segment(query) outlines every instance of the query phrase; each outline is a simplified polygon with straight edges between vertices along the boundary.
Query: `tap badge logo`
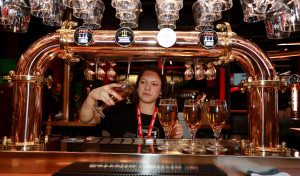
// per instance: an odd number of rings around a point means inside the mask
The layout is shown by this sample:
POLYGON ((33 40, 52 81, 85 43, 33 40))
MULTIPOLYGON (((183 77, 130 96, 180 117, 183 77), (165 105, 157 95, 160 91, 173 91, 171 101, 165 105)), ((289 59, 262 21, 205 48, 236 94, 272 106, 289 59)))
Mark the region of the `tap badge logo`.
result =
POLYGON ((133 43, 134 39, 134 35, 133 31, 129 28, 125 28, 127 27, 123 28, 119 28, 116 33, 115 36, 115 40, 118 45, 122 47, 127 47, 131 45, 133 43))
POLYGON ((127 32, 124 28, 121 32, 121 36, 124 36, 122 37, 127 36, 127 32))
POLYGON ((76 43, 81 46, 87 46, 92 42, 93 36, 92 30, 90 28, 83 26, 81 26, 77 28, 74 32, 73 36, 76 43))
POLYGON ((156 39, 157 37, 157 41, 159 45, 165 48, 168 48, 173 46, 176 42, 177 38, 176 34, 173 29, 168 28, 165 28, 161 29, 158 33, 156 39))
POLYGON ((206 31, 202 31, 199 35, 199 39, 200 45, 206 49, 211 49, 215 47, 217 45, 218 41, 218 36, 216 32, 217 31, 211 30, 204 30, 206 31))

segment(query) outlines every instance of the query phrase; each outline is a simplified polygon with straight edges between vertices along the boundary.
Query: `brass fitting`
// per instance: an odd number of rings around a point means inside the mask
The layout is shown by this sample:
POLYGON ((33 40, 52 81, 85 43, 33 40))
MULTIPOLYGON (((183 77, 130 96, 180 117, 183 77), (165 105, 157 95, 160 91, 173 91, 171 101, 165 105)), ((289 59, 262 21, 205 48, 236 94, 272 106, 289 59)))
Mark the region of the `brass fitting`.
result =
POLYGON ((38 86, 40 86, 42 84, 47 84, 48 89, 51 89, 53 82, 52 76, 51 75, 47 78, 43 78, 40 74, 40 72, 36 72, 36 76, 26 75, 15 75, 15 73, 12 69, 9 73, 9 75, 3 76, 3 80, 9 81, 8 82, 8 86, 13 86, 13 83, 16 82, 27 82, 34 83, 38 86))
POLYGON ((247 90, 249 90, 254 87, 258 87, 273 88, 277 91, 281 90, 283 93, 287 88, 288 86, 286 81, 284 80, 286 79, 282 79, 278 76, 277 76, 272 80, 256 80, 254 81, 252 77, 248 77, 247 81, 243 80, 241 80, 241 81, 238 86, 239 86, 242 93, 243 93, 247 90))
POLYGON ((222 66, 226 66, 229 62, 233 61, 234 59, 231 53, 232 47, 232 37, 236 35, 236 33, 232 32, 232 30, 230 24, 228 22, 224 22, 224 24, 219 24, 215 27, 221 31, 221 34, 224 38, 224 52, 223 56, 220 57, 219 60, 214 63, 216 65, 222 66))
POLYGON ((64 21, 62 25, 61 29, 57 30, 60 32, 60 47, 62 51, 58 56, 63 59, 66 63, 71 64, 75 63, 80 61, 80 58, 75 56, 74 55, 70 50, 69 48, 68 37, 70 35, 71 31, 72 28, 78 26, 78 23, 73 21, 71 21, 67 20, 69 21, 64 21))

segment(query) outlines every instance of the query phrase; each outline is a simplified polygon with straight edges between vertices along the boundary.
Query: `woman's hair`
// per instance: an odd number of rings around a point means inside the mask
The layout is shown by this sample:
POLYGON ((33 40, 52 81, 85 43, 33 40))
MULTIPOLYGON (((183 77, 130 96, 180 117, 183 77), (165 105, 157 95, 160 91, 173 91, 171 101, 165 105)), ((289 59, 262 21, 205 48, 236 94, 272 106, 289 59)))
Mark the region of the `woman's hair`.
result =
MULTIPOLYGON (((146 66, 143 70, 142 69, 138 75, 138 77, 136 83, 136 90, 138 89, 139 85, 140 79, 145 72, 148 71, 152 71, 156 73, 157 73, 160 78, 162 83, 161 88, 162 96, 166 96, 167 94, 167 81, 166 76, 161 74, 161 70, 158 66, 154 65, 150 65, 146 66)), ((133 98, 136 103, 138 102, 138 96, 133 98)))

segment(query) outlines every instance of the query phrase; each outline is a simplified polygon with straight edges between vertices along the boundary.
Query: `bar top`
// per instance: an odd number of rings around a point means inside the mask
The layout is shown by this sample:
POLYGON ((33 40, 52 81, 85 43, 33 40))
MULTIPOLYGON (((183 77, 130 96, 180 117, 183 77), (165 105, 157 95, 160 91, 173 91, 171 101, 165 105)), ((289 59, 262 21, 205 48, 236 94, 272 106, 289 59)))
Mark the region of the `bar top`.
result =
MULTIPOLYGON (((134 163, 142 164, 143 168, 147 164, 151 167, 160 167, 163 165, 167 167, 177 165, 187 165, 188 168, 193 168, 207 164, 216 166, 228 175, 247 175, 246 173, 252 171, 258 172, 276 169, 280 172, 286 172, 291 175, 300 175, 300 159, 298 151, 289 149, 287 152, 254 152, 244 149, 240 145, 240 141, 236 140, 225 140, 221 142, 227 149, 227 151, 218 153, 207 151, 206 148, 211 143, 212 139, 197 139, 196 143, 204 146, 203 150, 199 150, 193 153, 184 150, 185 144, 189 144, 190 140, 185 139, 177 140, 172 140, 171 143, 176 146, 182 146, 169 151, 167 150, 160 150, 159 147, 163 141, 159 139, 153 140, 130 138, 105 138, 95 137, 59 139, 58 136, 50 139, 48 143, 39 146, 36 151, 20 151, 4 150, 4 147, 0 148, 0 175, 51 175, 55 173, 75 162, 82 162, 87 165, 99 166, 103 166, 102 162, 109 163, 119 163, 114 166, 126 165, 134 163)), ((23 148, 23 150, 31 150, 28 148, 23 148)), ((107 163, 105 167, 112 166, 107 163)))
POLYGON ((286 172, 293 176, 299 175, 300 171, 300 160, 295 158, 261 157, 250 157, 242 156, 238 157, 224 156, 213 156, 191 155, 162 154, 158 155, 150 154, 128 154, 106 153, 93 153, 85 152, 86 153, 77 152, 6 152, 1 151, 0 154, 0 175, 51 175, 58 172, 63 168, 75 162, 111 162, 132 163, 141 163, 146 162, 154 165, 157 164, 166 164, 170 163, 177 164, 189 164, 193 165, 210 164, 214 164, 230 176, 239 175, 246 175, 245 172, 249 169, 249 165, 257 166, 258 165, 263 169, 269 170, 271 168, 275 168, 279 170, 279 172, 286 172), (224 166, 223 162, 229 163, 230 167, 224 166))

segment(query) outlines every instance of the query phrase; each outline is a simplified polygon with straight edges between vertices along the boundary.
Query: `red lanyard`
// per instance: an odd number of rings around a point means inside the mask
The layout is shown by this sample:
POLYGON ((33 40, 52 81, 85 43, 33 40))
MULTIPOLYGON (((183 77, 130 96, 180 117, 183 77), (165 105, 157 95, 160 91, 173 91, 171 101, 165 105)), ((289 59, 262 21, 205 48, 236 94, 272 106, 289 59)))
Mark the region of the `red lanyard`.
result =
MULTIPOLYGON (((142 125, 141 113, 140 110, 139 105, 137 105, 137 116, 138 124, 139 138, 143 138, 142 125)), ((149 128, 147 136, 147 138, 150 138, 151 136, 155 121, 158 109, 157 111, 157 107, 156 106, 152 117, 152 118, 149 128)))

